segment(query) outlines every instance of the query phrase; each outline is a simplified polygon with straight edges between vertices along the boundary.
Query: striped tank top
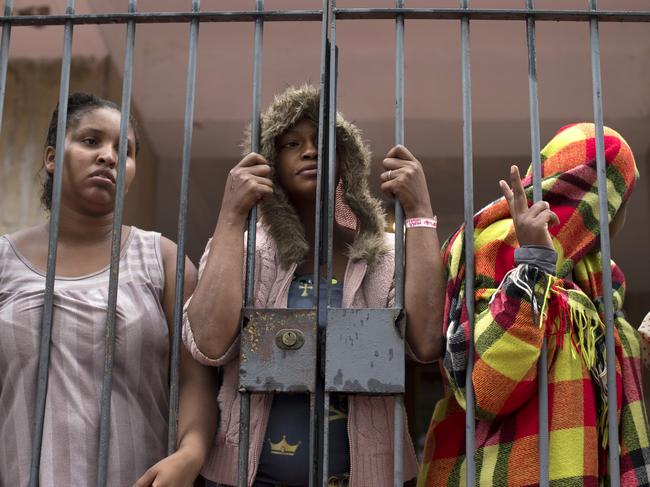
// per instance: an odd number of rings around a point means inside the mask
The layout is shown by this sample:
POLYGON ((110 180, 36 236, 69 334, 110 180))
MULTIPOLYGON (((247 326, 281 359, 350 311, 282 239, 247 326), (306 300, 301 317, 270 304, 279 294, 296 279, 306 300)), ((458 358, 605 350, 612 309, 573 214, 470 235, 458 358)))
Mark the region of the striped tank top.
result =
MULTIPOLYGON (((116 323, 116 339, 111 406, 111 424, 107 486, 131 486, 146 469, 165 456, 167 436, 169 340, 167 324, 161 303, 165 284, 160 249, 160 234, 132 228, 123 246, 120 262, 116 323)), ((90 486, 96 483, 99 436, 100 401, 104 364, 105 344, 104 335, 107 307, 109 272, 107 268, 90 275, 72 278, 56 278, 55 285, 53 329, 40 472, 40 486, 90 486)), ((28 484, 31 454, 40 334, 45 283, 45 274, 22 256, 8 235, 0 238, 0 486, 22 487, 28 484)))

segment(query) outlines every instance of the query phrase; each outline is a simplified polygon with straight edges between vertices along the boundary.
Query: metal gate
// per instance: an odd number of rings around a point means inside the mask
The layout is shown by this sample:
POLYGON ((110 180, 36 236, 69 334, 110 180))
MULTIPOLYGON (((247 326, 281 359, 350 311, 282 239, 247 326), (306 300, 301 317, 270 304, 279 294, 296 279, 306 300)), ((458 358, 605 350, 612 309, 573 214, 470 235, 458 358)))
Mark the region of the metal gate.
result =
MULTIPOLYGON (((332 276, 332 237, 335 182, 334 171, 337 70, 336 23, 351 19, 395 19, 395 144, 404 141, 404 19, 439 19, 460 23, 462 65, 464 210, 467 241, 473 241, 473 189, 470 30, 471 20, 503 20, 526 23, 529 66, 530 124, 535 202, 541 199, 541 174, 535 31, 536 21, 585 22, 590 28, 594 120, 596 125, 598 188, 601 215, 607 212, 600 69, 599 22, 650 22, 650 12, 598 11, 596 0, 589 0, 586 10, 544 10, 535 8, 533 0, 522 0, 522 9, 472 9, 468 0, 460 0, 459 8, 407 8, 404 0, 396 0, 394 8, 337 8, 335 0, 323 0, 321 10, 264 11, 264 0, 256 0, 255 11, 200 11, 200 0, 191 0, 191 11, 137 13, 137 0, 129 0, 127 13, 75 15, 74 0, 68 0, 65 15, 12 16, 14 0, 5 0, 0 51, 0 121, 4 99, 11 28, 22 26, 63 25, 63 46, 54 179, 46 285, 39 358, 37 395, 30 486, 38 486, 52 326, 53 300, 64 147, 73 29, 78 24, 126 24, 126 33, 116 203, 112 242, 108 310, 106 322, 106 352, 101 409, 98 486, 105 486, 109 440, 109 414, 113 368, 116 307, 124 191, 124 179, 136 25, 142 23, 187 23, 190 27, 178 235, 177 273, 172 345, 168 451, 175 451, 178 408, 178 377, 186 227, 199 24, 207 22, 249 22, 254 24, 254 74, 253 78, 252 149, 258 151, 261 81, 261 62, 264 22, 321 22, 322 34, 321 54, 318 187, 317 198, 314 278, 319 282, 320 262, 326 262, 328 278, 332 276)), ((241 399, 239 485, 246 486, 250 404, 250 392, 297 391, 310 393, 310 454, 311 462, 310 486, 327 485, 327 421, 321 420, 328 407, 330 393, 396 395, 394 480, 396 486, 402 486, 402 396, 404 385, 403 306, 404 302, 403 213, 396 203, 395 267, 396 293, 394 309, 325 309, 326 331, 318 334, 318 309, 307 311, 252 309, 254 252, 249 250, 246 260, 247 266, 240 383, 241 399), (381 333, 381 343, 365 345, 363 340, 356 341, 353 349, 341 347, 350 332, 364 334, 364 324, 373 321, 373 333, 381 333), (281 375, 279 364, 292 363, 295 373, 281 375), (373 370, 361 367, 372 356, 373 370), (389 361, 385 352, 390 348, 396 353, 389 361), (355 360, 349 360, 349 351, 354 351, 355 360), (251 336, 259 336, 259 341, 245 339, 251 336)), ((607 332, 609 438, 617 438, 613 313, 611 272, 602 272, 607 332)), ((548 406, 546 354, 542 353, 539 363, 540 453, 540 485, 548 485, 548 406)), ((473 455, 475 444, 471 359, 467 371, 466 446, 467 485, 476 485, 473 455)), ((609 227, 606 220, 599 221, 603 269, 609 269, 610 255, 609 227)), ((619 444, 609 441, 609 466, 613 485, 619 485, 619 444)), ((474 281, 474 249, 470 244, 466 248, 466 292, 472 296, 474 281)), ((250 212, 248 249, 254 249, 256 212, 250 212)), ((473 304, 470 299, 468 309, 472 328, 473 304)), ((328 292, 327 287, 316 291, 315 306, 320 292, 328 292)))

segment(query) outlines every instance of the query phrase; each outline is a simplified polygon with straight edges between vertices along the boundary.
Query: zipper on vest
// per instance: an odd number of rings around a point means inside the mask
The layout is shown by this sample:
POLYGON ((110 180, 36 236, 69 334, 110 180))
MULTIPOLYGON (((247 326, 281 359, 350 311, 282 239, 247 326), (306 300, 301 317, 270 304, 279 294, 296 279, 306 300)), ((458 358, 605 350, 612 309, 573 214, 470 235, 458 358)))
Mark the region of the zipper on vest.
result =
POLYGON ((265 397, 261 398, 264 412, 260 420, 260 430, 261 432, 260 439, 255 446, 251 444, 252 453, 249 449, 249 457, 252 457, 253 465, 250 464, 251 458, 249 458, 249 475, 253 475, 247 479, 248 485, 252 486, 255 481, 263 447, 269 420, 273 393, 263 393, 265 397))

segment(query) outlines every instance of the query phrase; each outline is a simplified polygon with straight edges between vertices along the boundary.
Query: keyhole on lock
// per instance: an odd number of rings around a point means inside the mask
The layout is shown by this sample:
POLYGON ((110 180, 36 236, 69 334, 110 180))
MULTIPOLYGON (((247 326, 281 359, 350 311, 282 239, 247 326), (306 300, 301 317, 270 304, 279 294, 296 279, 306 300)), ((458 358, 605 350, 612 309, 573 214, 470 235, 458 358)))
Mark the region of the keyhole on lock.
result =
POLYGON ((294 346, 297 341, 297 337, 295 333, 292 331, 288 331, 284 333, 283 332, 282 338, 283 344, 288 347, 290 347, 294 346))
POLYGON ((304 343, 304 337, 303 333, 299 330, 291 329, 285 329, 279 331, 276 335, 276 344, 281 348, 287 350, 295 350, 301 348, 304 343))

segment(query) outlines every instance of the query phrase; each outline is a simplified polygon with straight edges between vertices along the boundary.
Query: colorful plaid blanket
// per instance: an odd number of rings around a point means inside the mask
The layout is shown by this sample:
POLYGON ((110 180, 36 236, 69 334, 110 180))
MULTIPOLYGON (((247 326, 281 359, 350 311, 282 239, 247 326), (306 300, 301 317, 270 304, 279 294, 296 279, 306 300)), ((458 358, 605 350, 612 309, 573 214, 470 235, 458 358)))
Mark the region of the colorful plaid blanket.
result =
MULTIPOLYGON (((542 194, 561 221, 550 230, 558 256, 556 276, 552 276, 531 265, 514 266, 514 250, 518 245, 506 201, 501 197, 474 216, 475 276, 475 357, 472 380, 475 393, 477 482, 481 485, 531 486, 539 483, 537 364, 544 335, 548 337, 548 382, 550 443, 549 473, 551 485, 604 485, 608 484, 606 410, 607 388, 603 372, 606 368, 599 242, 599 218, 594 127, 591 123, 565 126, 542 151, 542 194)), ((463 226, 444 244, 443 255, 448 273, 445 319, 446 353, 442 364, 448 384, 448 395, 436 405, 427 436, 418 486, 465 485, 465 388, 469 333, 465 291, 465 235, 463 226)), ((650 486, 650 449, 647 418, 642 395, 639 336, 621 314, 625 290, 623 273, 612 261, 615 320, 616 358, 621 486, 650 486)), ((638 175, 631 150, 620 134, 605 128, 605 146, 609 222, 616 214, 630 195, 638 175)), ((523 181, 530 204, 532 200, 532 176, 530 168, 523 181)))

